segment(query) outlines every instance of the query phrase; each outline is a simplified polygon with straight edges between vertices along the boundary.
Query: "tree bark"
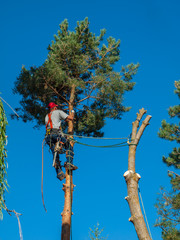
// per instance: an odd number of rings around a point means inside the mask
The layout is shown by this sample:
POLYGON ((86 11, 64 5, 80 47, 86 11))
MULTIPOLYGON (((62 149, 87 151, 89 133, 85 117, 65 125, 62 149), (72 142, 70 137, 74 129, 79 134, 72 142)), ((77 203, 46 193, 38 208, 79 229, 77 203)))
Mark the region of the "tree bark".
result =
MULTIPOLYGON (((62 223, 61 240, 70 240, 71 228, 72 207, 73 194, 73 190, 75 185, 73 185, 73 173, 72 169, 70 172, 68 168, 66 168, 66 182, 67 183, 63 184, 63 188, 62 188, 65 193, 64 197, 65 197, 64 209, 61 215, 62 215, 62 223)), ((72 113, 73 108, 73 104, 75 95, 75 87, 73 84, 71 91, 69 105, 69 114, 74 115, 74 113, 72 113)), ((73 121, 69 121, 68 124, 68 132, 69 134, 73 134, 73 127, 74 129, 73 121)), ((73 147, 74 146, 74 142, 72 141, 70 141, 70 143, 73 147)))
POLYGON ((67 183, 63 184, 63 188, 62 188, 65 193, 65 198, 64 209, 61 215, 62 215, 62 227, 61 236, 61 240, 70 240, 71 228, 71 224, 72 208, 73 190, 74 188, 72 176, 72 171, 68 171, 70 170, 66 168, 66 182, 67 183))
POLYGON ((128 171, 124 172, 124 177, 126 181, 127 185, 128 196, 124 198, 126 199, 128 203, 130 208, 131 216, 128 220, 133 223, 139 240, 151 240, 151 238, 148 232, 141 209, 139 201, 138 190, 138 182, 141 177, 138 173, 135 172, 135 159, 136 149, 138 145, 140 139, 151 118, 149 114, 145 119, 139 129, 139 123, 146 112, 147 111, 143 109, 144 108, 140 109, 136 119, 132 124, 133 125, 132 130, 132 134, 131 139, 129 143, 128 167, 128 171))

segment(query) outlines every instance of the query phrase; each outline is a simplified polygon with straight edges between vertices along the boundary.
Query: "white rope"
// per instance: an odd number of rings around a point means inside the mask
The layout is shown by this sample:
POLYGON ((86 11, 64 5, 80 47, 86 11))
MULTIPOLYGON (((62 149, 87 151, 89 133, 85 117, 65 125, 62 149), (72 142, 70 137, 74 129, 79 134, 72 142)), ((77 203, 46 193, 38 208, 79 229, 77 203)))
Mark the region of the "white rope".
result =
POLYGON ((130 139, 128 137, 118 138, 107 138, 93 137, 82 136, 76 135, 72 135, 63 133, 64 135, 69 136, 81 138, 95 139, 106 140, 113 140, 126 139, 130 139))
POLYGON ((146 214, 143 202, 142 197, 139 186, 138 184, 138 190, 141 202, 144 214, 146 222, 150 236, 151 239, 153 240, 150 229, 149 225, 146 214))

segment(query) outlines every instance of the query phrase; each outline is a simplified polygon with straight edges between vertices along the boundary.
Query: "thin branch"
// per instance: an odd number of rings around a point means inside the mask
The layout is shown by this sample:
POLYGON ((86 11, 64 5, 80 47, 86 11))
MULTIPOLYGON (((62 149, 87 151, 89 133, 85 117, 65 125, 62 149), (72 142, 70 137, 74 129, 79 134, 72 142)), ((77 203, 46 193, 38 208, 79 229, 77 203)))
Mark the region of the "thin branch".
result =
POLYGON ((88 23, 87 23, 80 33, 78 38, 79 40, 82 34, 86 29, 88 27, 88 23))
POLYGON ((106 100, 102 98, 101 97, 91 96, 90 96, 90 98, 99 99, 106 100))
POLYGON ((67 99, 63 97, 63 96, 59 94, 57 90, 54 88, 44 79, 46 83, 56 94, 66 102, 69 104, 69 100, 68 102, 67 99))
POLYGON ((19 213, 18 213, 14 210, 9 210, 4 202, 5 209, 10 216, 12 216, 11 213, 15 213, 13 214, 20 216, 23 214, 19 213))
POLYGON ((19 216, 23 215, 20 213, 18 213, 14 210, 9 210, 6 205, 4 201, 4 205, 5 209, 10 216, 12 216, 11 213, 14 213, 18 221, 18 225, 19 229, 20 240, 23 240, 22 230, 20 221, 19 216))
MULTIPOLYGON (((93 96, 91 96, 92 93, 97 86, 99 84, 106 80, 109 76, 107 76, 104 80, 104 78, 100 81, 96 83, 94 83, 94 85, 92 87, 88 96, 78 101, 77 103, 79 103, 86 100, 86 99, 93 98, 97 99, 101 99, 101 98, 93 96)), ((94 77, 95 76, 92 76, 92 80, 94 77)))
POLYGON ((87 69, 91 67, 91 68, 100 63, 106 56, 110 51, 116 48, 118 44, 116 44, 113 48, 113 45, 107 48, 107 50, 103 56, 96 61, 93 65, 89 64, 86 68, 81 71, 81 73, 85 72, 87 69))
POLYGON ((172 171, 168 170, 169 173, 172 173, 178 177, 180 177, 180 175, 172 171))
POLYGON ((93 91, 96 85, 95 83, 91 90, 88 96, 83 99, 80 100, 76 103, 79 103, 83 101, 85 101, 85 100, 90 98, 93 91))
POLYGON ((8 105, 17 116, 18 118, 19 116, 11 106, 1 97, 0 96, 1 100, 2 100, 8 105))
POLYGON ((74 108, 80 111, 83 111, 83 109, 78 108, 74 106, 74 108))
POLYGON ((168 231, 160 225, 159 226, 164 232, 168 233, 168 231))
POLYGON ((165 214, 162 212, 160 213, 164 216, 163 217, 171 221, 179 223, 180 221, 180 220, 177 220, 169 217, 165 214))

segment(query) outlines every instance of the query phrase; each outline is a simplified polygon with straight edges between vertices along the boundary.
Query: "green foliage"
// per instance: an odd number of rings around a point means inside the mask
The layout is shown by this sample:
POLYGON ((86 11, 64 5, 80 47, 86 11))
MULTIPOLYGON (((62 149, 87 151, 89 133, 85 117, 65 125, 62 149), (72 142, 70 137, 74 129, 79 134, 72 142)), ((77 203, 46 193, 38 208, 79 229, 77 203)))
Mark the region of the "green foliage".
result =
POLYGON ((7 155, 5 146, 6 144, 6 128, 7 122, 6 117, 3 106, 1 99, 0 102, 0 218, 1 220, 3 216, 2 213, 2 209, 4 206, 4 193, 7 186, 6 173, 6 159, 7 155))
POLYGON ((98 225, 93 227, 95 228, 93 229, 90 228, 90 231, 89 236, 91 240, 106 240, 107 238, 108 237, 103 237, 102 235, 103 229, 100 229, 99 227, 99 223, 96 224, 98 225))
MULTIPOLYGON (((180 124, 179 122, 175 123, 168 123, 164 120, 163 119, 162 124, 159 133, 158 132, 159 137, 165 139, 169 141, 175 141, 178 145, 180 142, 180 124)), ((178 169, 180 168, 180 149, 179 147, 175 147, 169 155, 168 157, 163 156, 163 162, 164 162, 169 166, 173 166, 178 169)), ((172 107, 170 107, 168 112, 171 118, 175 118, 175 116, 178 120, 180 117, 180 105, 176 105, 172 107)), ((175 84, 176 89, 175 92, 178 96, 180 99, 180 81, 176 81, 175 84)))
POLYGON ((29 69, 23 67, 20 74, 15 83, 14 92, 22 96, 21 104, 21 108, 16 109, 25 122, 35 120, 38 126, 44 124, 44 118, 47 104, 51 101, 55 102, 60 106, 62 110, 67 110, 71 104, 76 112, 76 122, 74 126, 74 131, 78 134, 102 136, 101 130, 105 123, 105 118, 121 119, 122 114, 130 109, 122 104, 124 93, 133 89, 135 83, 131 81, 137 70, 140 64, 130 64, 121 68, 120 73, 114 70, 115 64, 120 60, 120 40, 116 40, 110 36, 105 42, 104 37, 106 32, 104 29, 100 31, 100 35, 96 36, 90 31, 88 17, 84 21, 78 22, 74 31, 70 31, 68 21, 64 20, 60 25, 60 28, 54 38, 55 39, 48 48, 49 52, 46 60, 42 66, 38 67, 33 66, 29 69))
MULTIPOLYGON (((180 220, 180 177, 176 172, 169 171, 169 176, 171 179, 171 186, 172 188, 170 192, 168 192, 162 187, 160 197, 158 198, 156 206, 159 217, 155 226, 159 226, 162 230, 162 238, 166 240, 175 240, 180 239, 180 232, 179 228, 180 220)), ((169 141, 175 141, 178 145, 180 142, 180 127, 179 122, 173 123, 168 123, 164 120, 163 120, 158 136, 169 141)), ((172 151, 168 157, 163 156, 163 162, 167 164, 167 166, 171 166, 176 169, 180 169, 180 147, 174 147, 172 151)), ((178 120, 180 117, 180 106, 177 105, 169 108, 169 114, 171 118, 177 117, 178 120)), ((174 83, 176 88, 175 92, 180 99, 180 80, 174 83)))
POLYGON ((157 208, 157 212, 159 216, 159 218, 156 223, 155 226, 161 227, 162 231, 162 238, 165 240, 175 240, 180 239, 180 229, 179 231, 180 217, 179 211, 180 209, 180 191, 179 193, 180 187, 180 176, 175 176, 171 178, 171 182, 173 187, 171 191, 167 192, 165 189, 161 188, 161 193, 159 197, 155 206, 157 208))

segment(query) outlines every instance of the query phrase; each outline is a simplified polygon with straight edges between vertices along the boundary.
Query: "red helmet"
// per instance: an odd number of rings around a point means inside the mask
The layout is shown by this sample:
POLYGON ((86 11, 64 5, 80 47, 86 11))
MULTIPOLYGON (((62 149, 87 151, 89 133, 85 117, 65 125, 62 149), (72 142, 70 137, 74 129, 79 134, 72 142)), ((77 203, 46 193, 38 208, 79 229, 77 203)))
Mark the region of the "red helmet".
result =
POLYGON ((48 108, 51 109, 58 106, 59 105, 57 105, 53 102, 51 102, 48 104, 48 108))

